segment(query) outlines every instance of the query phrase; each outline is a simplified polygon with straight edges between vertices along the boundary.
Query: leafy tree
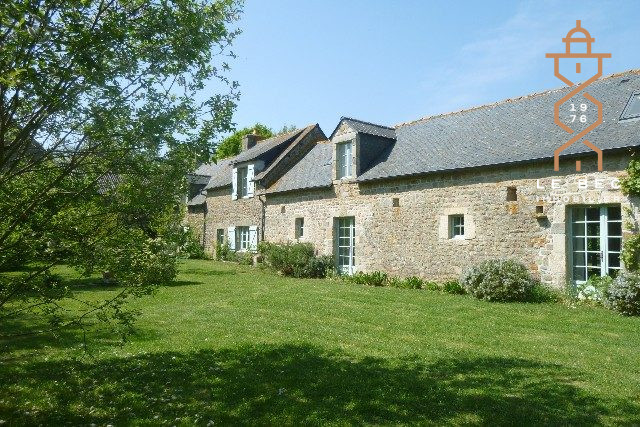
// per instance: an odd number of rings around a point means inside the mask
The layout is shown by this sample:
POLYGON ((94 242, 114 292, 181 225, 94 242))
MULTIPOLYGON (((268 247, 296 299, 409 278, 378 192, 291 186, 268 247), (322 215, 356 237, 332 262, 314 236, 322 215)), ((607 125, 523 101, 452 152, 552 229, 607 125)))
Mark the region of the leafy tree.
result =
POLYGON ((0 274, 0 323, 29 311, 41 315, 54 328, 70 324, 85 327, 89 319, 107 322, 124 334, 129 330, 134 314, 123 304, 132 297, 143 295, 175 276, 175 261, 182 232, 176 201, 186 192, 185 173, 212 156, 217 135, 228 133, 237 97, 237 83, 229 79, 226 58, 234 56, 229 47, 239 31, 233 28, 242 7, 236 0, 70 0, 62 2, 31 0, 3 0, 0 4, 0 272, 28 263, 30 268, 17 274, 0 274), (121 287, 106 301, 79 301, 75 316, 63 315, 63 299, 76 297, 49 272, 53 265, 67 263, 87 274, 107 272, 121 287), (198 103, 196 96, 210 79, 221 81, 223 90, 198 103))
POLYGON ((248 134, 255 133, 263 139, 272 137, 273 133, 271 129, 257 122, 253 127, 246 127, 235 132, 221 141, 217 148, 215 155, 216 160, 221 160, 225 158, 232 157, 240 153, 242 144, 243 137, 248 134))

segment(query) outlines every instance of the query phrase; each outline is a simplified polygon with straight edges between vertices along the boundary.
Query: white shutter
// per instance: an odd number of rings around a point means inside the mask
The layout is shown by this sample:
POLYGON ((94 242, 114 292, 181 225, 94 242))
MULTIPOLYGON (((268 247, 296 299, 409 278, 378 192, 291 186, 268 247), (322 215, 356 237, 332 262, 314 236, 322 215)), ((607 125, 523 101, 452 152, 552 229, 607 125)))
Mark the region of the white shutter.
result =
POLYGON ((252 252, 257 250, 258 231, 258 227, 256 226, 250 226, 249 229, 249 248, 252 252))
POLYGON ((232 171, 232 200, 236 200, 237 198, 237 168, 234 167, 232 171))
POLYGON ((248 164, 247 169, 247 196, 249 197, 253 197, 254 195, 254 185, 255 185, 253 181, 254 175, 254 164, 248 164))
POLYGON ((227 239, 228 245, 230 249, 231 250, 235 251, 235 241, 236 243, 235 234, 235 227, 228 227, 228 234, 227 239))

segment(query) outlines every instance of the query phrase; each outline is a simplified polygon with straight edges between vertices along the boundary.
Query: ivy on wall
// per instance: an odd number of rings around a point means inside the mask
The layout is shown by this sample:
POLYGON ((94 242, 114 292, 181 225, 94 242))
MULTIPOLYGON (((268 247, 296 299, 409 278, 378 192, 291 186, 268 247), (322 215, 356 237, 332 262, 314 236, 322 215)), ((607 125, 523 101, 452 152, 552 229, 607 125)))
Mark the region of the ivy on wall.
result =
MULTIPOLYGON (((636 271, 640 269, 640 233, 636 233, 632 236, 624 239, 623 250, 621 256, 626 269, 630 271, 636 271)), ((620 182, 622 191, 626 196, 640 196, 640 160, 632 159, 626 169, 627 175, 626 177, 622 178, 620 182)))

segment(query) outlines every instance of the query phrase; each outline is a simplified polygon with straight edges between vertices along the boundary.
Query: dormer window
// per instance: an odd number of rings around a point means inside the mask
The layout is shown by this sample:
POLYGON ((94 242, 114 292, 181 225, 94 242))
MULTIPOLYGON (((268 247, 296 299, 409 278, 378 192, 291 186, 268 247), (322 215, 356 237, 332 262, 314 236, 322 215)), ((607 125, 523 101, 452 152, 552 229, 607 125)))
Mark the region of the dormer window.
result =
POLYGON ((349 142, 338 143, 336 149, 336 153, 337 159, 336 165, 337 179, 347 178, 352 176, 352 141, 347 141, 349 142))
POLYGON ((250 198, 254 196, 254 184, 253 180, 254 176, 254 164, 245 165, 233 168, 232 185, 232 199, 250 198))
POLYGON ((248 173, 246 165, 245 167, 241 167, 237 169, 237 194, 238 198, 247 197, 248 191, 248 173))

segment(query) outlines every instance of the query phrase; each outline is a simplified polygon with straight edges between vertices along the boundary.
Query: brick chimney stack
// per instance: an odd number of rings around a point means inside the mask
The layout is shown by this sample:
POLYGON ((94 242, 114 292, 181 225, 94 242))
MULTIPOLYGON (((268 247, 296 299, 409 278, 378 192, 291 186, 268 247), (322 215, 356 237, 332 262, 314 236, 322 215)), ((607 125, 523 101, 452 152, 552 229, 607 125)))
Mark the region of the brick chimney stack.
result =
POLYGON ((245 151, 255 146, 260 139, 261 139, 259 135, 257 135, 254 129, 253 133, 245 135, 242 140, 242 151, 245 151))

